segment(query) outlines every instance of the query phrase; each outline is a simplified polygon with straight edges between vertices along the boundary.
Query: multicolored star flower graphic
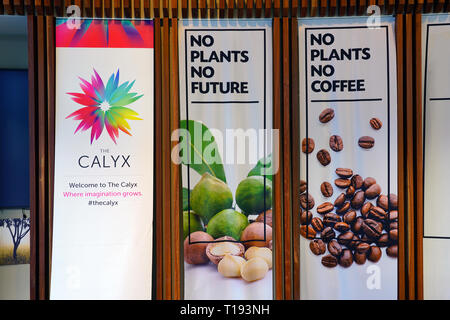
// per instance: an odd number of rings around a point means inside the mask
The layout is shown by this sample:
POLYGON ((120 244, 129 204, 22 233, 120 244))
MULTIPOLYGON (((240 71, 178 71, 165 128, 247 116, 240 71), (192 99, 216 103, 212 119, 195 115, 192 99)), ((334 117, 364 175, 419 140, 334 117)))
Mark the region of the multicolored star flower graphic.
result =
POLYGON ((91 83, 79 77, 81 81, 80 86, 84 93, 68 93, 76 103, 83 105, 84 107, 72 113, 66 117, 81 121, 75 131, 76 134, 79 130, 85 131, 91 129, 91 143, 99 138, 105 128, 112 140, 116 143, 116 139, 119 135, 119 130, 131 136, 130 127, 127 120, 142 120, 135 111, 129 108, 125 107, 144 96, 129 92, 136 81, 131 82, 127 81, 119 85, 119 71, 118 69, 116 75, 112 74, 105 86, 101 78, 94 68, 94 74, 91 78, 91 83))

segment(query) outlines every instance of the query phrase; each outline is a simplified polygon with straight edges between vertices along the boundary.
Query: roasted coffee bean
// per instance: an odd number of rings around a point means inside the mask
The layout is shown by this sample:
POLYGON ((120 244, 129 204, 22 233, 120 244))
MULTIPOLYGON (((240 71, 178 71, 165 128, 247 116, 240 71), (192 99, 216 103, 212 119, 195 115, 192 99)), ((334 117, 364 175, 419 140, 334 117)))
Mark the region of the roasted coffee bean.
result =
POLYGON ((355 263, 361 265, 365 264, 365 263, 367 259, 367 253, 354 252, 354 259, 355 263))
POLYGON ((334 229, 340 232, 345 232, 350 230, 350 226, 346 223, 344 222, 339 222, 334 225, 334 229))
POLYGON ((341 218, 337 215, 333 213, 328 213, 324 215, 323 224, 327 227, 334 227, 334 226, 337 222, 341 222, 341 218))
POLYGON ((326 108, 320 113, 319 117, 319 121, 322 123, 326 123, 333 119, 335 114, 334 110, 330 108, 326 108))
POLYGON ((338 135, 332 135, 329 140, 329 145, 332 150, 336 152, 343 150, 343 142, 342 138, 338 135))
POLYGON ((352 224, 351 229, 355 234, 358 234, 363 232, 362 225, 364 221, 365 220, 361 217, 357 217, 355 222, 352 224))
POLYGON ((315 143, 313 139, 311 138, 304 138, 302 141, 302 152, 305 153, 309 154, 309 153, 313 152, 313 151, 315 147, 315 143))
POLYGON ((367 202, 362 206, 360 211, 362 216, 365 218, 367 218, 369 212, 373 205, 371 202, 367 202))
POLYGON ((331 255, 327 255, 322 257, 321 262, 325 267, 331 268, 336 267, 338 262, 337 258, 331 255))
POLYGON ((389 236, 390 240, 395 241, 399 240, 398 239, 398 229, 393 229, 389 230, 389 236))
POLYGON ((366 234, 362 234, 361 237, 361 241, 369 244, 373 243, 375 241, 372 239, 368 238, 366 234))
POLYGON ((389 209, 388 206, 388 197, 386 195, 380 194, 377 199, 377 206, 382 208, 383 210, 387 211, 389 209))
POLYGON ((362 188, 365 190, 371 186, 371 185, 376 184, 376 180, 375 179, 371 177, 367 177, 367 178, 363 180, 363 184, 362 188))
POLYGON ((356 247, 355 250, 360 253, 364 253, 368 252, 369 248, 370 250, 370 246, 369 244, 364 242, 360 242, 356 247))
POLYGON ((343 250, 341 245, 334 239, 330 241, 327 246, 328 250, 332 256, 338 257, 342 254, 342 250, 343 250))
POLYGON ((302 225, 300 228, 300 234, 305 238, 310 239, 314 239, 316 235, 316 230, 315 232, 314 228, 309 225, 302 225))
POLYGON ((396 194, 392 194, 392 192, 389 196, 389 202, 390 210, 396 209, 394 210, 398 209, 398 198, 396 194))
POLYGON ((389 224, 389 230, 392 229, 398 229, 398 222, 396 221, 392 222, 389 224))
POLYGON ((334 209, 334 205, 330 202, 326 202, 321 204, 317 207, 317 213, 321 214, 325 214, 330 212, 334 209))
MULTIPOLYGON (((342 178, 348 179, 348 178, 352 177, 353 173, 353 171, 351 169, 347 168, 337 168, 335 171, 337 175, 341 177, 342 178)), ((350 180, 349 183, 350 185, 350 180)))
POLYGON ((382 224, 377 222, 377 221, 370 219, 365 219, 362 224, 362 229, 365 234, 370 238, 374 239, 378 239, 380 236, 382 232, 382 224))
POLYGON ((313 217, 313 214, 309 211, 303 210, 300 215, 300 223, 303 225, 311 224, 310 223, 313 217))
POLYGON ((323 229, 321 233, 321 239, 326 242, 328 242, 336 237, 336 235, 334 231, 331 227, 327 227, 323 229))
POLYGON ((345 194, 347 198, 351 199, 354 195, 356 191, 356 190, 351 184, 347 189, 345 194))
POLYGON ((354 223, 356 221, 357 215, 356 211, 352 210, 344 214, 343 219, 344 222, 350 225, 354 223))
POLYGON ((312 252, 316 255, 321 255, 325 253, 326 251, 326 246, 324 242, 322 240, 318 239, 313 239, 315 240, 311 241, 309 245, 312 252))
POLYGON ((365 199, 365 195, 364 191, 360 191, 362 190, 358 191, 357 191, 351 201, 351 204, 352 208, 357 209, 361 208, 361 207, 364 203, 365 199))
POLYGON ((351 266, 353 262, 353 257, 352 252, 348 249, 344 249, 342 252, 341 256, 339 258, 339 265, 343 266, 341 267, 347 268, 351 266))
POLYGON ((351 250, 355 249, 358 244, 361 243, 361 239, 356 235, 353 235, 353 236, 352 240, 347 244, 348 248, 353 249, 351 250))
POLYGON ((305 193, 307 189, 307 185, 306 181, 302 180, 300 180, 300 194, 304 193, 304 191, 305 193))
POLYGON ((356 174, 351 179, 351 184, 355 189, 356 190, 362 188, 364 182, 363 178, 360 175, 356 174))
POLYGON ((348 188, 346 187, 350 186, 350 180, 348 179, 339 178, 335 180, 335 185, 340 188, 348 188))
POLYGON ((335 199, 334 204, 335 207, 340 207, 345 203, 346 197, 344 193, 342 193, 335 199))
POLYGON ((375 220, 384 221, 387 217, 387 213, 380 207, 376 206, 372 206, 370 210, 369 209, 368 217, 375 220))
POLYGON ((331 161, 331 157, 328 151, 324 149, 322 149, 317 152, 317 158, 320 163, 324 166, 327 166, 331 161))
POLYGON ((373 129, 378 130, 382 127, 382 123, 380 119, 376 118, 371 118, 370 121, 370 125, 373 129))
POLYGON ((342 233, 337 237, 337 240, 339 244, 348 246, 352 241, 354 236, 353 232, 349 231, 342 233))
POLYGON ((325 197, 331 197, 333 194, 333 189, 332 185, 328 182, 323 182, 320 187, 322 195, 325 197))
POLYGON ((389 214, 389 221, 397 221, 398 219, 398 211, 394 210, 392 211, 390 211, 389 214))
POLYGON ((323 230, 324 226, 322 219, 318 218, 319 217, 314 217, 311 222, 311 226, 318 232, 321 232, 323 230))
POLYGON ((383 233, 379 238, 377 241, 377 245, 380 247, 384 247, 388 246, 390 242, 389 237, 387 233, 383 233))
POLYGON ((312 194, 301 194, 299 200, 300 200, 300 204, 303 209, 308 210, 313 208, 315 204, 314 199, 311 195, 312 194))
POLYGON ((369 251, 368 252, 368 259, 373 262, 378 262, 380 259, 382 255, 382 252, 380 248, 376 246, 371 246, 369 251))
POLYGON ((373 138, 369 136, 363 136, 358 140, 358 144, 361 148, 368 149, 372 148, 373 147, 375 142, 374 138, 373 138))
POLYGON ((399 245, 395 244, 390 246, 386 249, 386 253, 389 257, 393 257, 394 258, 398 256, 398 246, 399 245))
POLYGON ((366 198, 371 199, 373 199, 378 196, 381 192, 381 187, 377 184, 373 184, 365 190, 365 194, 366 198))
POLYGON ((345 214, 350 208, 351 206, 350 207, 350 202, 345 202, 340 208, 336 209, 336 214, 341 215, 345 214))

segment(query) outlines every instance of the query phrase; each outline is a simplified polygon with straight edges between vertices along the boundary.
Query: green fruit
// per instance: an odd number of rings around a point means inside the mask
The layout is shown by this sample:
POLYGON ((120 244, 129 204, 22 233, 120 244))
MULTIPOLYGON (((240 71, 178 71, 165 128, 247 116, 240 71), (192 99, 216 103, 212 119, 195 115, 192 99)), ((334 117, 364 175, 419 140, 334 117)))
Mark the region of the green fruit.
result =
POLYGON ((208 224, 209 220, 217 213, 225 209, 231 208, 233 203, 233 198, 232 193, 228 186, 222 181, 214 177, 208 173, 203 174, 201 179, 194 188, 191 193, 191 209, 195 211, 202 219, 205 224, 208 224))
POLYGON ((248 219, 245 215, 232 209, 225 209, 212 217, 207 226, 207 233, 211 235, 215 239, 225 236, 229 236, 235 238, 233 239, 239 240, 242 232, 247 226, 249 224, 248 219))
POLYGON ((260 176, 251 176, 241 181, 237 188, 236 193, 236 202, 239 207, 246 215, 255 214, 259 214, 264 211, 270 209, 272 205, 272 185, 270 180, 266 179, 264 184, 264 177, 260 176), (264 204, 264 197, 265 199, 265 207, 264 204))
POLYGON ((196 231, 204 231, 203 224, 200 217, 194 212, 192 211, 183 211, 183 239, 185 239, 188 235, 189 234, 196 231))

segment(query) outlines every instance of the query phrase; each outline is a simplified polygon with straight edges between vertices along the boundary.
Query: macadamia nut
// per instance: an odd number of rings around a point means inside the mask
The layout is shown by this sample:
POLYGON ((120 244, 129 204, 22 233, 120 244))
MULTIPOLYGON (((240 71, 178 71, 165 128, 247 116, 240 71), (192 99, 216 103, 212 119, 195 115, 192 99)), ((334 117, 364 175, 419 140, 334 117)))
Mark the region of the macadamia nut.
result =
POLYGON ((225 277, 240 277, 241 275, 241 266, 246 262, 245 259, 239 256, 234 256, 227 254, 223 257, 223 258, 218 264, 218 272, 221 274, 225 277))
POLYGON ((255 257, 259 257, 265 260, 270 270, 272 267, 272 252, 269 248, 263 247, 250 247, 245 253, 245 257, 248 261, 249 260, 255 257))
POLYGON ((269 269, 269 268, 266 262, 263 258, 258 257, 254 257, 246 262, 241 266, 241 277, 245 280, 249 282, 259 280, 265 277, 269 269))

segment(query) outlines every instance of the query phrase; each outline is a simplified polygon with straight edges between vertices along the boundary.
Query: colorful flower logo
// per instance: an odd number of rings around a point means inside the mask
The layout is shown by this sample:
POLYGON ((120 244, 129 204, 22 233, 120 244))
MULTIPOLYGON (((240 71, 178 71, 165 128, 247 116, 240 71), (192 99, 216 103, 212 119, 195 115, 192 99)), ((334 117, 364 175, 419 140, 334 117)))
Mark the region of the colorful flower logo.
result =
POLYGON ((116 139, 119 135, 119 130, 131 136, 130 127, 127 120, 143 120, 136 116, 139 114, 130 108, 125 107, 144 96, 129 92, 135 81, 131 82, 127 81, 119 85, 119 69, 116 74, 112 73, 105 87, 101 78, 94 68, 94 74, 91 78, 91 83, 79 77, 81 81, 80 86, 84 93, 68 93, 76 103, 86 106, 65 117, 81 121, 75 131, 76 134, 79 130, 85 131, 91 129, 91 143, 99 138, 105 128, 112 140, 116 143, 116 139))

